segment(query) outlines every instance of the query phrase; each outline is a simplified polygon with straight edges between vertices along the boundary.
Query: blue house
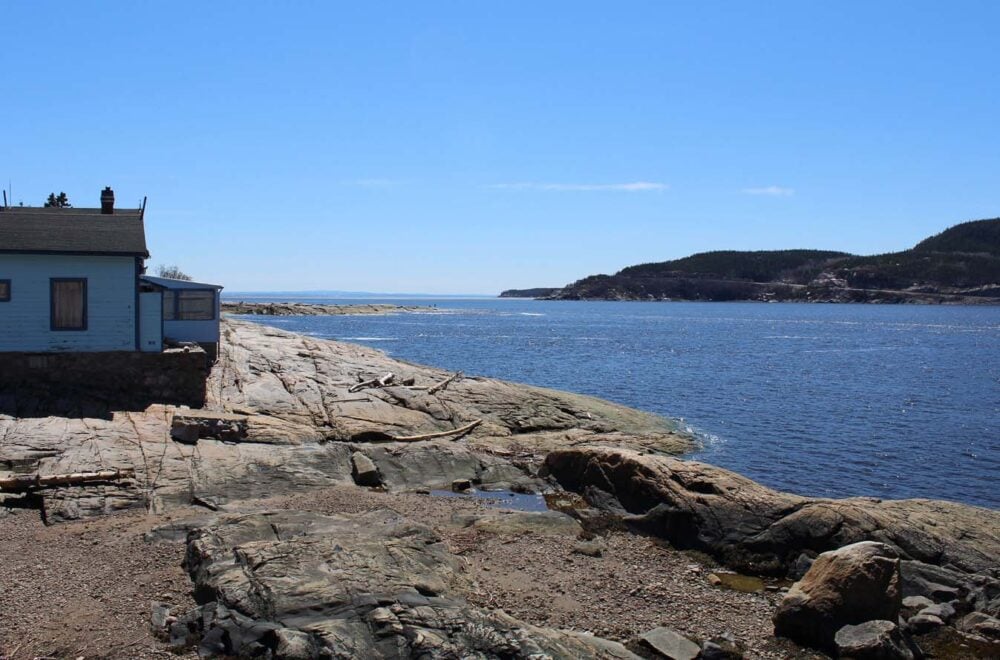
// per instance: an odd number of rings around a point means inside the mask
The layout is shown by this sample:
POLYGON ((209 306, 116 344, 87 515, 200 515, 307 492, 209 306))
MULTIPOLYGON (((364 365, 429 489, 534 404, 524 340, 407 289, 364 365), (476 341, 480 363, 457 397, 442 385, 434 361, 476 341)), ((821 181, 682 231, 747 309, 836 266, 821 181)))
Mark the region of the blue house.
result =
POLYGON ((144 209, 115 209, 113 191, 107 187, 101 194, 101 208, 50 208, 0 207, 0 352, 38 353, 159 352, 169 343, 198 342, 214 357, 219 339, 219 286, 143 276, 148 255, 144 227, 144 209))

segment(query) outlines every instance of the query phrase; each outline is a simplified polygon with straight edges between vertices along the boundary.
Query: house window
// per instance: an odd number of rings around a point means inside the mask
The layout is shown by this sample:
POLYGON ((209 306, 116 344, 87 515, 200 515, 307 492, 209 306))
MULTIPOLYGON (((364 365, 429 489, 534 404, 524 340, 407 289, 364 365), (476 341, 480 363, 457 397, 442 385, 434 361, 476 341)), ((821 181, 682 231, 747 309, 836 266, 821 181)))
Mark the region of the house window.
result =
POLYGON ((87 280, 82 278, 52 278, 50 282, 51 324, 51 330, 87 330, 87 280))
POLYGON ((178 292, 177 303, 177 320, 213 320, 215 316, 215 291, 197 290, 183 290, 178 292))
POLYGON ((163 321, 215 320, 215 292, 211 290, 177 290, 163 292, 163 321))
POLYGON ((175 320, 175 311, 176 297, 174 291, 164 291, 162 296, 163 300, 163 314, 162 316, 164 321, 171 321, 175 320))
POLYGON ((9 302, 11 298, 11 280, 7 279, 0 279, 0 302, 9 302))

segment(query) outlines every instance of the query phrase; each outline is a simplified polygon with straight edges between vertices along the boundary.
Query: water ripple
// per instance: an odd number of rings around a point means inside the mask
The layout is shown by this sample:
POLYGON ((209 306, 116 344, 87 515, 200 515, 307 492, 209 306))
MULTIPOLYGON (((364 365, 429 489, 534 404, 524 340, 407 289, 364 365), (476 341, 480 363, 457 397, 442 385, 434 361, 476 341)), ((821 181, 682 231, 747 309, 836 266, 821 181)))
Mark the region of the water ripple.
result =
POLYGON ((734 470, 778 489, 820 496, 931 497, 1000 508, 1000 318, 1000 308, 853 305, 561 302, 494 299, 453 301, 438 299, 439 315, 303 317, 279 320, 286 329, 383 346, 391 339, 395 357, 440 367, 584 393, 669 416, 679 417, 703 442, 693 457, 734 470))

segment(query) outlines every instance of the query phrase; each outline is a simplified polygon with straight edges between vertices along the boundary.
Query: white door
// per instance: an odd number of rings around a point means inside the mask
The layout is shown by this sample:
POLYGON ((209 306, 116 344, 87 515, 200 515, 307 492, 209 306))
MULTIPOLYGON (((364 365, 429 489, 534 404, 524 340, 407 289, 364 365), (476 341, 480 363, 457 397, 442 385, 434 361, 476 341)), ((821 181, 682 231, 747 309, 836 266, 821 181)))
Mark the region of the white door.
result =
POLYGON ((139 334, 140 342, 140 350, 144 352, 162 352, 162 292, 141 292, 140 297, 140 330, 139 334))

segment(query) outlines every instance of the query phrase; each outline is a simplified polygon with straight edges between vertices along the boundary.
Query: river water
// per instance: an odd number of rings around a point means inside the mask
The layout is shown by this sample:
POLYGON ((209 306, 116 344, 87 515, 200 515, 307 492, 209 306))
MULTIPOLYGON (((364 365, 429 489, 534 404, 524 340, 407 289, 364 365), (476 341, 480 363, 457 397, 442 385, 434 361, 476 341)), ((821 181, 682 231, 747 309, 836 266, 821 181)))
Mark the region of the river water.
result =
MULTIPOLYGON (((588 394, 678 419, 699 435, 703 447, 690 457, 734 470, 774 488, 815 496, 927 497, 1000 508, 1000 307, 706 303, 558 302, 509 299, 342 300, 313 298, 302 302, 348 303, 371 302, 436 305, 437 313, 360 316, 254 318, 284 329, 376 347, 397 358, 444 368, 588 394)), ((268 298, 233 296, 240 299, 264 301, 268 298)))

